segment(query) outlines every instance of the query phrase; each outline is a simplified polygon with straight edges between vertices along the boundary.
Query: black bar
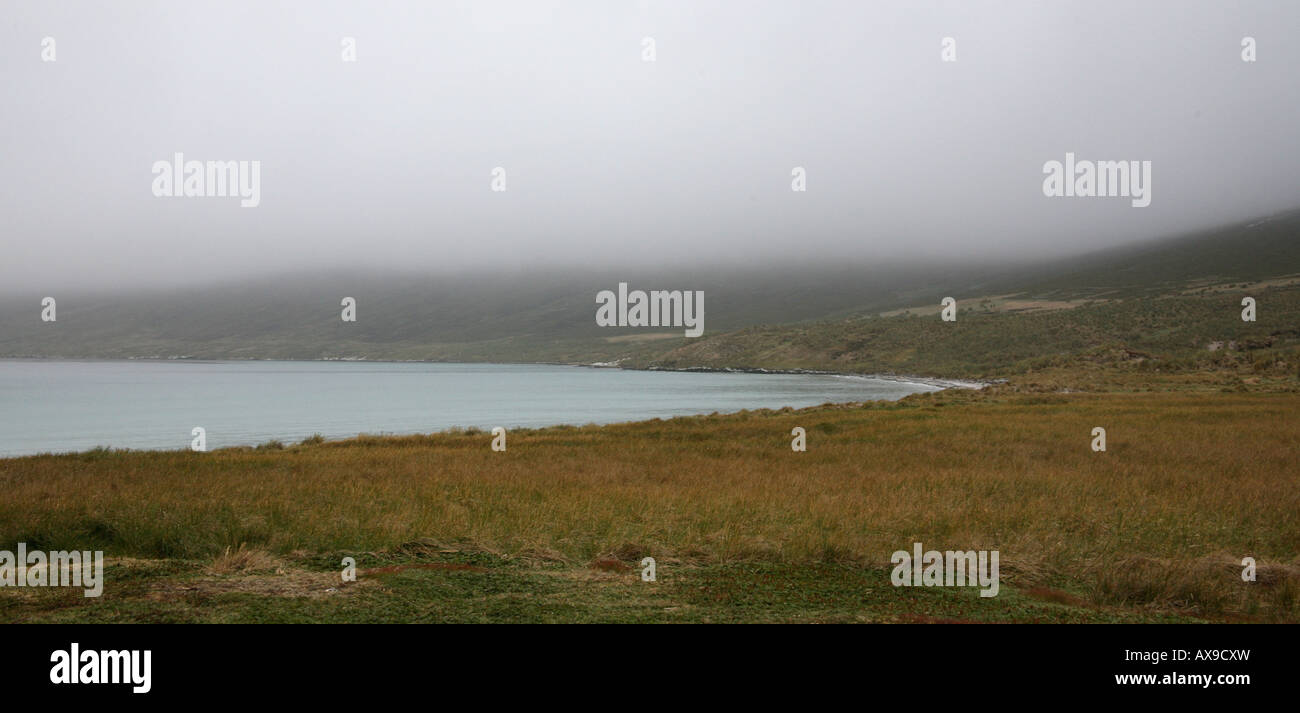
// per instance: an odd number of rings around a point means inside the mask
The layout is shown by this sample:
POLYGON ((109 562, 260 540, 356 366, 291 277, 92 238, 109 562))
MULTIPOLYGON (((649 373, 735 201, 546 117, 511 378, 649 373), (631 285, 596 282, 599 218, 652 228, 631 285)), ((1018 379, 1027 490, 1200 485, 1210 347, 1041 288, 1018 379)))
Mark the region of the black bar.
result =
POLYGON ((839 689, 854 700, 906 699, 917 705, 1006 705, 1021 699, 1028 704, 1044 693, 1058 705, 1075 698, 1113 700, 1236 697, 1239 701, 1268 693, 1287 694, 1295 676, 1294 628, 1282 625, 952 625, 617 627, 335 625, 331 626, 24 625, 4 627, 0 661, 4 691, 22 690, 46 700, 118 698, 133 702, 247 702, 261 690, 304 700, 362 703, 369 696, 438 692, 434 700, 450 706, 460 692, 543 699, 550 696, 590 696, 592 701, 649 698, 665 706, 685 695, 685 684, 719 688, 714 693, 761 699, 775 692, 821 698, 839 689), (80 650, 151 651, 150 692, 133 694, 131 684, 51 683, 52 651, 68 651, 74 641, 80 650), (1249 675, 1249 682, 1118 684, 1116 675, 1249 675), (1248 658, 1237 661, 1235 651, 1248 651, 1248 658))

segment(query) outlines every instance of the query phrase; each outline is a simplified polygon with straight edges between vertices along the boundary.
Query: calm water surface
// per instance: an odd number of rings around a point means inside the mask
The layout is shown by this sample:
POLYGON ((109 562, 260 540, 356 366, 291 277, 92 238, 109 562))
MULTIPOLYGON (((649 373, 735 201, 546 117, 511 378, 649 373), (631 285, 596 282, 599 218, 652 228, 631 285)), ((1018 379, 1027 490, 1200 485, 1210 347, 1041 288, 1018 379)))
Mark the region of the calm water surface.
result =
POLYGON ((90 361, 0 360, 0 456, 84 450, 98 446, 139 449, 188 449, 193 426, 206 428, 208 448, 256 444, 272 439, 293 442, 317 433, 331 439, 367 434, 427 433, 453 427, 532 427, 562 424, 608 423, 757 408, 802 407, 825 403, 900 398, 913 392, 937 390, 933 386, 859 377, 808 375, 654 372, 543 365, 392 363, 367 362, 167 361, 90 361))

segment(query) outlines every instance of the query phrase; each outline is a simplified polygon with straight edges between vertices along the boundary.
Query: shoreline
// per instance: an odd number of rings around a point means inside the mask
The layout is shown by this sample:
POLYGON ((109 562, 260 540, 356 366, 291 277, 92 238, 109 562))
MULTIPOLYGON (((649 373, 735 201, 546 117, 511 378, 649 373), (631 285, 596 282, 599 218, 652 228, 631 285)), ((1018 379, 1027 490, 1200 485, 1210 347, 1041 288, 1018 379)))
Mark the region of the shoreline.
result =
POLYGON ((200 358, 177 356, 123 357, 58 357, 36 356, 0 356, 0 361, 139 362, 182 362, 205 363, 233 362, 328 363, 340 362, 351 363, 442 364, 568 366, 597 369, 618 369, 628 371, 646 371, 791 375, 808 375, 871 379, 936 387, 941 389, 954 388, 977 390, 999 383, 1005 383, 1006 379, 981 380, 971 379, 956 379, 892 373, 868 373, 804 369, 770 369, 759 367, 712 367, 708 366, 674 367, 649 366, 645 367, 625 367, 616 362, 486 361, 448 361, 413 359, 371 359, 363 357, 311 358, 288 359, 245 357, 217 358, 200 358))
MULTIPOLYGON (((958 388, 977 390, 999 383, 1005 383, 1005 379, 987 381, 977 380, 966 380, 887 373, 867 373, 801 369, 767 369, 759 367, 691 367, 671 368, 653 367, 629 368, 628 371, 654 371, 732 373, 836 376, 840 377, 868 379, 937 387, 941 389, 958 388)), ((594 364, 589 366, 600 368, 621 368, 594 364)))

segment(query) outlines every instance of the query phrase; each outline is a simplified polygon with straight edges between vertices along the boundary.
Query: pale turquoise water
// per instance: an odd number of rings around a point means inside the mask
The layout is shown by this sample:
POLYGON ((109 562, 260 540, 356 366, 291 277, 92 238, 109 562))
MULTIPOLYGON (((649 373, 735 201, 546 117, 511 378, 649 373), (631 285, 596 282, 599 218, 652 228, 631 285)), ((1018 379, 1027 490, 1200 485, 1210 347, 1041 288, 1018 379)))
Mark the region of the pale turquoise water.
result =
POLYGON ((75 451, 101 446, 138 449, 188 449, 195 425, 206 429, 208 448, 256 444, 272 439, 294 442, 318 432, 329 439, 366 434, 428 433, 454 427, 532 427, 562 424, 607 423, 759 408, 802 407, 826 403, 900 398, 913 392, 936 390, 932 386, 866 378, 817 375, 655 372, 542 365, 321 362, 78 361, 0 360, 0 456, 75 451))

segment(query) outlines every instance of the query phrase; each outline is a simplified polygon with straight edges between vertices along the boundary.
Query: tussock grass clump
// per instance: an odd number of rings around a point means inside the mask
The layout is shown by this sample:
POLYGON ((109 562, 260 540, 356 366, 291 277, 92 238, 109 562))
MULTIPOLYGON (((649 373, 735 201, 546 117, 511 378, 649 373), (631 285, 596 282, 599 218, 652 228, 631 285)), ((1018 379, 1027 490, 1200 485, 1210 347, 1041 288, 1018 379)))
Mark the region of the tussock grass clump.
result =
POLYGON ((1098 567, 1092 593, 1095 601, 1116 606, 1184 610, 1205 614, 1260 614, 1266 612, 1284 618, 1293 616, 1300 593, 1300 562, 1286 563, 1274 562, 1258 566, 1254 583, 1246 583, 1240 578, 1243 568, 1240 557, 1221 553, 1192 560, 1176 560, 1134 556, 1098 567))
POLYGON ((243 543, 238 548, 233 550, 229 547, 219 556, 215 559, 209 569, 214 574, 228 575, 233 574, 244 574, 269 571, 273 571, 283 566, 282 561, 264 550, 247 548, 243 543))

